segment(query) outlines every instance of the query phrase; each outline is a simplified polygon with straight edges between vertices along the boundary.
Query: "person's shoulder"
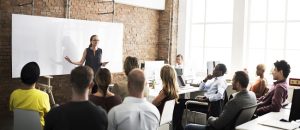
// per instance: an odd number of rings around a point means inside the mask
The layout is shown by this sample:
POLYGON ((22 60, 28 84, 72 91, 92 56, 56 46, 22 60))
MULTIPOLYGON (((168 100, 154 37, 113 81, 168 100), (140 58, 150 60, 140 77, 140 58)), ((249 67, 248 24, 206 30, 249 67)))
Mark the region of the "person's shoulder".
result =
POLYGON ((247 91, 247 93, 250 97, 254 97, 256 100, 256 96, 254 92, 252 91, 247 91))
POLYGON ((38 89, 32 89, 32 93, 33 93, 40 96, 45 97, 49 97, 47 93, 38 89))
POLYGON ((106 113, 106 110, 100 106, 97 106, 93 103, 89 101, 89 108, 94 110, 95 112, 100 113, 102 114, 103 112, 106 113))
POLYGON ((110 99, 111 101, 121 103, 122 101, 122 99, 119 95, 115 94, 115 95, 110 97, 110 99))
POLYGON ((15 96, 16 94, 20 93, 21 89, 18 89, 14 90, 11 94, 11 96, 15 96))
POLYGON ((160 113, 159 112, 156 106, 151 103, 147 101, 144 102, 146 103, 144 103, 148 109, 149 110, 156 113, 160 113))
POLYGON ((280 90, 287 91, 288 85, 288 84, 284 82, 285 83, 279 83, 275 85, 275 89, 276 91, 280 90))
POLYGON ((64 106, 65 105, 62 105, 57 107, 51 108, 51 110, 47 113, 46 117, 51 117, 49 118, 55 117, 59 115, 62 110, 63 112, 64 106))

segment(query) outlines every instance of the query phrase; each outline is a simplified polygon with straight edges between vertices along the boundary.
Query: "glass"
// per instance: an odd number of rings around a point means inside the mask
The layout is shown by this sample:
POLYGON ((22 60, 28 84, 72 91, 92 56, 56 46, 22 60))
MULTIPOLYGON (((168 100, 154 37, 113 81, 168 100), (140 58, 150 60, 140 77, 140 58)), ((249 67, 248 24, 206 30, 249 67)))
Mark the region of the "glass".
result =
POLYGON ((192 0, 192 23, 197 23, 204 22, 205 12, 205 0, 192 0))
POLYGON ((219 61, 224 64, 229 68, 230 65, 231 67, 231 48, 205 48, 204 51, 205 52, 204 59, 204 63, 207 63, 207 61, 219 61))
POLYGON ((206 32, 205 47, 231 47, 232 45, 232 24, 207 24, 206 27, 206 32))
POLYGON ((275 20, 282 20, 282 22, 285 18, 285 14, 286 0, 269 0, 268 2, 269 4, 268 11, 269 15, 268 13, 268 18, 270 21, 275 20))
POLYGON ((265 0, 249 0, 250 10, 250 20, 253 21, 265 21, 266 19, 266 13, 267 1, 265 0))
POLYGON ((265 59, 265 53, 264 49, 249 49, 248 58, 247 62, 246 62, 248 66, 247 67, 248 71, 251 73, 255 72, 256 70, 256 66, 259 64, 264 63, 265 59))
POLYGON ((290 77, 300 77, 300 64, 299 60, 297 60, 300 54, 300 50, 286 50, 286 61, 290 64, 291 68, 291 72, 289 76, 290 77))
POLYGON ((287 26, 286 42, 286 48, 289 49, 300 49, 300 36, 299 38, 300 30, 300 22, 296 22, 294 23, 288 23, 287 26))
POLYGON ((202 24, 193 24, 191 30, 191 40, 190 42, 192 46, 194 46, 203 47, 204 31, 204 25, 202 24))
POLYGON ((206 10, 206 22, 232 22, 233 20, 233 0, 206 0, 207 4, 206 5, 207 9, 206 10))
POLYGON ((280 49, 284 48, 284 34, 285 30, 284 27, 284 23, 269 23, 268 26, 267 43, 267 48, 276 49, 280 49))
POLYGON ((287 15, 287 19, 290 20, 300 20, 300 16, 299 14, 300 10, 299 6, 300 4, 300 0, 288 0, 287 3, 288 1, 288 5, 287 9, 288 7, 287 15))
POLYGON ((268 65, 274 65, 272 64, 278 60, 280 60, 284 59, 284 51, 283 49, 279 50, 275 50, 269 49, 267 51, 266 58, 266 62, 264 62, 268 65))
POLYGON ((252 48, 265 48, 265 23, 250 23, 248 39, 249 43, 249 47, 252 48))
POLYGON ((193 69, 194 72, 200 72, 202 68, 203 69, 204 68, 203 63, 203 48, 199 47, 191 47, 190 50, 190 60, 188 61, 192 62, 190 64, 193 69))

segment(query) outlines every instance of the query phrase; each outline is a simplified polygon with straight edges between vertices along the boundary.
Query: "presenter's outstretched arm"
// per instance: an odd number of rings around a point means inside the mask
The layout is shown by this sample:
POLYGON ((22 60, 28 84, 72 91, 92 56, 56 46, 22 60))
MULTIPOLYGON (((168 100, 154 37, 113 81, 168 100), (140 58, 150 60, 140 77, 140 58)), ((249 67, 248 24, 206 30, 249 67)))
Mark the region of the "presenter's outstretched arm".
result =
POLYGON ((87 54, 86 50, 84 50, 81 60, 76 62, 73 61, 67 56, 64 57, 65 59, 66 60, 70 63, 76 65, 83 65, 83 64, 86 59, 86 54, 87 54))

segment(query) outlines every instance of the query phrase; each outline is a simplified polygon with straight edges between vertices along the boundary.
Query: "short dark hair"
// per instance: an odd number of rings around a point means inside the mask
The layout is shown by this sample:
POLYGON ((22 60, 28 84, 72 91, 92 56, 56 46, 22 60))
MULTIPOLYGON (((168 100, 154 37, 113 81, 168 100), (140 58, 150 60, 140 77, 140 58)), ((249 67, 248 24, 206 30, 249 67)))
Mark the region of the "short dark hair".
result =
POLYGON ((143 71, 139 69, 133 69, 128 75, 128 90, 130 91, 139 92, 143 92, 145 83, 145 77, 143 71))
POLYGON ((180 57, 183 61, 183 56, 180 54, 179 54, 175 57, 180 57))
POLYGON ((125 74, 128 76, 129 72, 134 69, 137 68, 139 68, 138 59, 135 57, 130 56, 126 57, 126 58, 124 62, 124 66, 123 66, 125 74))
POLYGON ((235 82, 239 82, 239 83, 243 88, 247 88, 247 87, 249 83, 249 79, 248 74, 243 71, 236 71, 233 79, 234 79, 235 82))
POLYGON ((227 71, 226 65, 221 63, 217 64, 218 67, 219 65, 219 70, 222 71, 222 75, 224 75, 227 71))
POLYGON ((21 71, 21 80, 24 84, 28 85, 32 85, 32 84, 36 83, 40 75, 40 70, 39 65, 35 62, 30 62, 25 65, 23 67, 21 71))
POLYGON ((93 79, 94 75, 93 71, 90 67, 86 66, 79 66, 75 68, 71 71, 71 76, 70 80, 72 84, 72 86, 76 92, 80 94, 84 93, 86 89, 91 82, 93 82, 93 79))
POLYGON ((98 87, 99 88, 97 89, 102 91, 104 96, 106 96, 107 90, 112 80, 111 72, 106 68, 99 68, 95 76, 95 81, 98 87))
POLYGON ((285 60, 279 60, 281 61, 276 61, 274 64, 274 65, 278 71, 282 70, 283 74, 284 77, 287 78, 290 72, 291 67, 290 66, 285 60))

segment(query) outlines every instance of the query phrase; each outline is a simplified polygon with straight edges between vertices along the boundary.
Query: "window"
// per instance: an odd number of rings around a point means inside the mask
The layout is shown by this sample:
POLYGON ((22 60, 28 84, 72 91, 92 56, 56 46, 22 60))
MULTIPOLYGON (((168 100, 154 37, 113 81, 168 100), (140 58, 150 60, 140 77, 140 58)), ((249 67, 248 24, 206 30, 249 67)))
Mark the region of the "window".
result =
POLYGON ((246 15, 248 19, 245 26, 249 27, 248 28, 246 34, 247 51, 246 52, 246 63, 249 68, 248 70, 254 75, 256 65, 260 63, 264 63, 267 67, 267 71, 266 75, 270 77, 272 76, 268 74, 273 66, 273 63, 277 60, 285 59, 291 66, 292 70, 290 76, 297 76, 297 72, 300 72, 300 63, 295 60, 300 53, 300 43, 300 37, 296 35, 300 34, 300 15, 295 15, 298 14, 294 11, 300 11, 298 7, 300 4, 300 0, 247 0, 246 3, 247 11, 246 15))
POLYGON ((231 62, 232 31, 233 19, 233 0, 191 0, 186 3, 190 5, 189 12, 190 10, 189 30, 189 34, 190 43, 188 47, 187 47, 189 51, 185 53, 187 60, 184 61, 193 61, 190 64, 194 71, 206 71, 206 61, 219 61, 223 63, 230 64, 231 62))
MULTIPOLYGON (((178 52, 184 54, 185 60, 190 65, 194 72, 206 72, 206 61, 219 61, 226 64, 229 71, 243 70, 243 68, 247 68, 251 78, 255 76, 256 65, 262 63, 268 67, 265 74, 271 77, 270 72, 274 62, 277 60, 285 59, 292 67, 290 77, 299 77, 300 67, 300 62, 296 60, 300 53, 300 37, 298 36, 300 33, 300 7, 299 9, 300 0, 189 0, 185 1, 180 1, 179 24, 179 33, 184 34, 179 36, 180 43, 185 45, 179 45, 178 52), (234 41, 237 39, 243 39, 239 41, 234 41), (238 67, 234 67, 237 63, 238 67), (241 20, 236 20, 238 18, 241 20)), ((234 72, 228 72, 231 74, 234 72)))

